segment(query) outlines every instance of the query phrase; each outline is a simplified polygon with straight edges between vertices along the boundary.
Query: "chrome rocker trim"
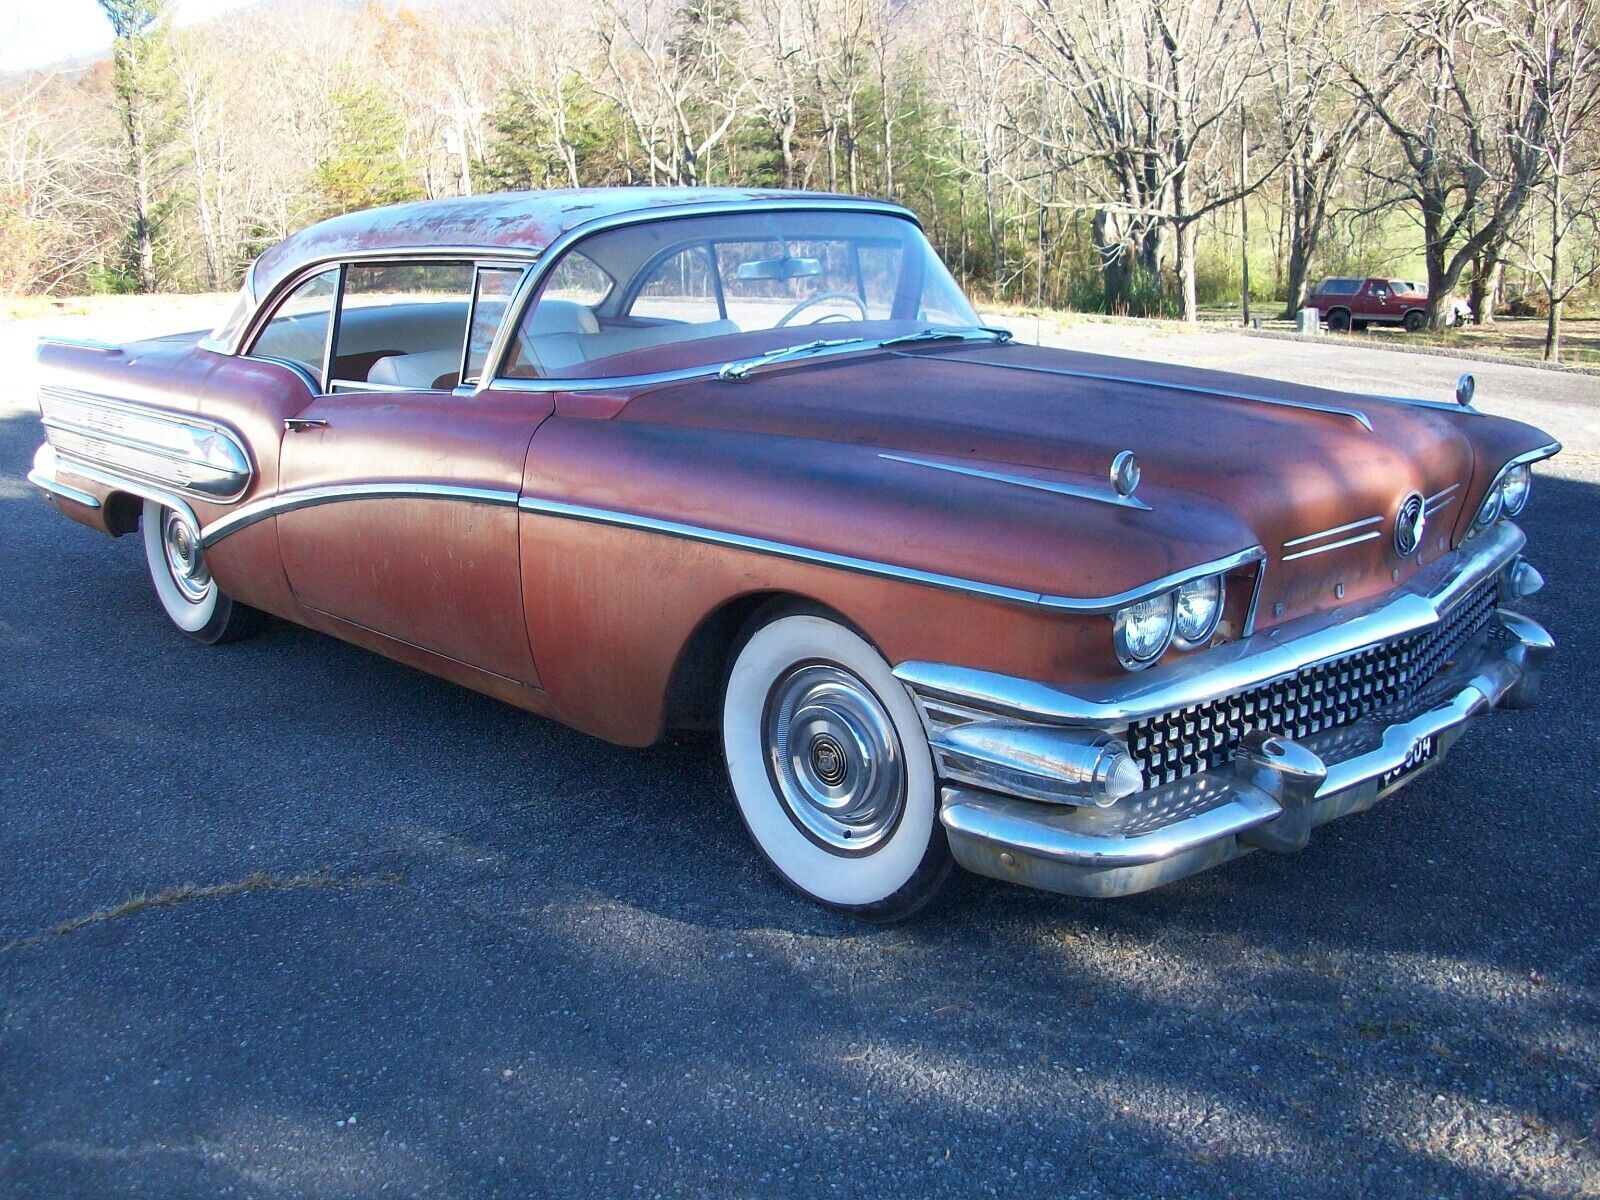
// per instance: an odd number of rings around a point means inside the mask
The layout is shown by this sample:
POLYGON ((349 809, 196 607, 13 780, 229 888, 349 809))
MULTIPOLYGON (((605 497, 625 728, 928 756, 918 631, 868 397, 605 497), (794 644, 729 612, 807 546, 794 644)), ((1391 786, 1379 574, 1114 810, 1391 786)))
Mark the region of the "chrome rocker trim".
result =
POLYGON ((1286 854, 1304 848, 1316 826, 1367 809, 1440 763, 1473 721, 1496 706, 1523 707, 1533 699, 1540 662, 1554 649, 1553 640, 1535 621, 1502 609, 1497 614, 1502 640, 1486 639, 1476 658, 1459 664, 1430 685, 1422 711, 1392 719, 1378 716, 1298 742, 1267 734, 1250 735, 1227 765, 1130 797, 1110 809, 1065 807, 952 785, 941 788, 941 819, 957 862, 976 873, 1056 892, 1088 897, 1131 895, 1194 874, 1260 848, 1286 854), (1412 772, 1393 779, 1423 738, 1433 740, 1434 756, 1412 772))

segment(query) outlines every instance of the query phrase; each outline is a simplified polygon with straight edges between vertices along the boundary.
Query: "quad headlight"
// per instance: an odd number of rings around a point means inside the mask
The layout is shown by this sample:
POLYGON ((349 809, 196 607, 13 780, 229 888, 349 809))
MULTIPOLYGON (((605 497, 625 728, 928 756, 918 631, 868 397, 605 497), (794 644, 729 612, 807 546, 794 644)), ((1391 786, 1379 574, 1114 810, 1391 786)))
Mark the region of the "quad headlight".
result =
POLYGON ((1215 632, 1222 613, 1224 598, 1224 585, 1222 576, 1214 575, 1188 581, 1179 587, 1176 594, 1173 643, 1181 649, 1193 649, 1205 644, 1215 632))
POLYGON ((1171 642, 1174 633, 1176 592, 1167 591, 1119 609, 1113 617, 1115 649, 1122 665, 1131 671, 1148 666, 1161 656, 1171 642))
POLYGON ((1503 512, 1509 516, 1515 516, 1525 508, 1531 491, 1531 468, 1525 464, 1519 464, 1506 471, 1500 485, 1503 512))
POLYGON ((1525 509, 1531 492, 1532 478, 1529 464, 1521 463, 1506 468, 1497 479, 1486 495, 1474 520, 1474 528, 1479 531, 1486 529, 1502 516, 1515 516, 1525 509))
POLYGON ((1210 641, 1220 622, 1225 595, 1222 575, 1210 575, 1189 580, 1175 588, 1121 608, 1113 616, 1115 649, 1120 662, 1127 670, 1138 670, 1152 664, 1173 644, 1184 650, 1200 648, 1210 641))

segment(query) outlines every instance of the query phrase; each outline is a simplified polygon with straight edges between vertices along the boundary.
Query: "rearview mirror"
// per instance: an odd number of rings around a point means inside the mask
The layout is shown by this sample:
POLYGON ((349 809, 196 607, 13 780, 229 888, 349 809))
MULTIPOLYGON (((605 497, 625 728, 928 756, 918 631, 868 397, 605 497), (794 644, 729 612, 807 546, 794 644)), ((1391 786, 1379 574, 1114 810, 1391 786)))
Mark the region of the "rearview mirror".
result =
POLYGON ((823 269, 820 260, 813 258, 784 257, 749 261, 739 265, 735 276, 741 281, 780 281, 819 276, 823 269))

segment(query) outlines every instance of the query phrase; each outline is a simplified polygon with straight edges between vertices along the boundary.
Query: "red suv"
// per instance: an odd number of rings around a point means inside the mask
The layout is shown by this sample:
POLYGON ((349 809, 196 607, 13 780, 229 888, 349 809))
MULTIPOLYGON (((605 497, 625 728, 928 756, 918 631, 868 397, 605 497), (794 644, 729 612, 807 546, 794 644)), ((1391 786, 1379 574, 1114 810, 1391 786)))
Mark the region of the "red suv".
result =
POLYGON ((1325 278, 1309 296, 1308 305, 1320 309, 1329 331, 1361 330, 1371 323, 1402 325, 1409 332, 1418 332, 1426 324, 1427 290, 1406 281, 1373 277, 1368 279, 1348 278, 1325 278))

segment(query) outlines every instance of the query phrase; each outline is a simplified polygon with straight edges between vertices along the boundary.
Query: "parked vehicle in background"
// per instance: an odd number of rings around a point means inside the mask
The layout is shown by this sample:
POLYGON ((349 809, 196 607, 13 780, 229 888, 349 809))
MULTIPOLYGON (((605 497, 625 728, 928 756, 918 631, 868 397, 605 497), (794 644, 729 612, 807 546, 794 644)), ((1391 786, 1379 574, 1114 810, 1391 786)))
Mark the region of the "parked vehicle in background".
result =
POLYGON ((1510 606, 1542 585, 1513 520, 1529 501, 1530 466, 1560 449, 1539 429, 1474 411, 1467 379, 1454 402, 1410 402, 1018 344, 983 325, 905 208, 848 197, 756 191, 617 188, 438 200, 341 216, 288 238, 259 257, 223 327, 118 346, 48 342, 40 348, 44 434, 30 477, 66 516, 109 535, 138 534, 162 608, 181 631, 206 644, 243 638, 272 612, 623 745, 649 745, 671 727, 719 727, 738 817, 783 880, 813 900, 873 919, 906 916, 937 890, 953 863, 1002 879, 1087 897, 1139 893, 1256 850, 1296 852, 1320 824, 1369 808, 1439 761, 1488 709, 1531 704, 1550 636, 1510 606))
MULTIPOLYGON (((1321 312, 1329 330, 1339 332, 1364 329, 1370 324, 1398 324, 1409 332, 1418 332, 1425 327, 1428 298, 1427 289, 1410 281, 1373 277, 1365 278, 1334 277, 1323 280, 1311 294, 1307 303, 1321 312)), ((1452 306, 1451 323, 1459 322, 1461 301, 1452 306)))

